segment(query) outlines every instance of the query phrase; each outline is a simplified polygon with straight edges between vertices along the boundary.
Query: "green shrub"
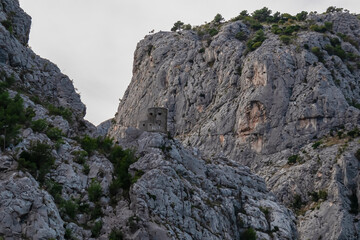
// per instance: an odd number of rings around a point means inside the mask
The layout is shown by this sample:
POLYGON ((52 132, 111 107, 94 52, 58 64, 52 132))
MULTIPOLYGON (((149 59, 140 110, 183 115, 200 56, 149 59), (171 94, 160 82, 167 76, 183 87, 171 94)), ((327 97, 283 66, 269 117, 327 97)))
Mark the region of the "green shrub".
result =
POLYGON ((252 240, 256 240, 256 231, 252 228, 251 227, 249 228, 241 234, 241 235, 240 239, 252 240))
POLYGON ((112 195, 116 195, 117 192, 119 188, 124 188, 122 189, 127 190, 131 187, 132 178, 128 171, 129 166, 137 160, 134 151, 127 149, 128 150, 124 150, 119 146, 115 146, 112 151, 109 158, 112 163, 113 163, 114 167, 114 177, 113 181, 110 186, 110 191, 112 195))
MULTIPOLYGON (((0 135, 5 136, 5 148, 11 144, 17 144, 18 139, 17 136, 22 125, 26 125, 31 119, 34 115, 29 107, 26 111, 23 106, 23 100, 18 93, 14 98, 10 98, 9 94, 6 90, 0 89, 0 135)), ((1 142, 1 148, 3 148, 4 139, 2 137, 1 142)))
POLYGON ((296 15, 296 19, 299 21, 305 21, 308 14, 308 12, 304 11, 301 12, 296 15))
POLYGON ((298 155, 293 155, 289 157, 288 160, 288 164, 291 165, 296 163, 299 157, 298 155))
POLYGON ((83 213, 89 214, 90 210, 90 205, 87 203, 80 202, 78 205, 78 210, 79 212, 85 214, 83 213))
POLYGON ((275 34, 281 34, 283 32, 282 28, 280 28, 277 24, 273 24, 271 28, 271 32, 275 34))
POLYGON ((139 171, 136 171, 134 176, 135 177, 131 178, 131 184, 132 184, 136 183, 139 178, 141 178, 141 176, 145 173, 141 170, 137 170, 139 171))
POLYGON ((192 28, 193 27, 189 24, 187 24, 183 26, 183 29, 186 30, 191 30, 192 28))
POLYGON ((290 37, 286 35, 282 35, 281 34, 280 39, 284 44, 288 45, 291 41, 291 37, 290 37))
POLYGON ((175 21, 173 28, 172 26, 171 31, 175 31, 173 32, 180 30, 181 30, 184 25, 185 24, 181 21, 177 21, 176 23, 175 21))
POLYGON ((51 140, 56 141, 62 139, 63 134, 61 129, 54 127, 50 128, 46 131, 46 134, 51 140))
POLYGON ((54 158, 51 153, 52 149, 49 145, 39 142, 32 143, 28 151, 23 151, 20 155, 18 162, 19 164, 19 168, 26 168, 38 181, 43 182, 46 175, 52 167, 54 163, 54 158))
POLYGON ((224 20, 224 19, 221 14, 218 13, 214 18, 213 22, 218 24, 222 21, 224 20))
POLYGON ((93 202, 96 202, 101 198, 102 194, 102 190, 101 186, 99 182, 93 180, 90 185, 88 189, 88 192, 89 200, 93 202))
POLYGON ((337 33, 337 37, 338 36, 344 41, 348 42, 354 46, 358 49, 359 49, 359 43, 355 40, 353 39, 349 36, 345 34, 339 33, 337 33))
POLYGON ((295 209, 300 209, 302 207, 303 203, 300 195, 296 194, 294 197, 293 204, 292 202, 292 207, 295 209))
POLYGON ((336 8, 336 6, 331 6, 327 8, 326 13, 341 12, 343 11, 343 8, 336 8))
POLYGON ((360 131, 357 127, 347 133, 348 136, 352 138, 354 138, 360 136, 360 131))
POLYGON ((247 42, 247 46, 248 50, 253 51, 259 47, 266 38, 264 32, 262 30, 258 30, 255 34, 255 36, 247 42))
POLYGON ((260 22, 264 22, 268 20, 271 16, 271 13, 272 11, 266 7, 261 8, 263 9, 255 10, 252 14, 253 19, 258 20, 260 22))
POLYGON ((328 31, 331 31, 333 26, 333 23, 331 22, 326 22, 325 21, 324 26, 328 31))
POLYGON ((80 141, 81 146, 90 156, 93 152, 93 151, 97 150, 98 147, 97 140, 86 135, 80 141))
POLYGON ((5 20, 0 23, 3 25, 12 35, 13 33, 13 27, 12 22, 8 20, 5 20))
POLYGON ((87 156, 88 158, 88 153, 85 151, 74 151, 71 153, 74 157, 74 160, 76 163, 83 164, 85 163, 87 156))
POLYGON ((312 201, 317 202, 320 200, 326 201, 325 200, 327 199, 328 195, 326 190, 320 190, 317 192, 313 192, 309 193, 310 197, 311 195, 312 201))
POLYGON ((99 204, 96 204, 94 208, 92 208, 90 214, 91 220, 94 220, 102 216, 103 214, 101 207, 99 204))
POLYGON ((209 36, 213 36, 212 37, 218 34, 218 30, 214 28, 212 28, 207 32, 211 35, 209 36))
POLYGON ((239 32, 235 35, 235 38, 239 40, 240 41, 248 39, 247 38, 246 33, 241 31, 239 32))
POLYGON ((111 151, 113 146, 113 139, 111 138, 105 137, 91 138, 90 136, 86 135, 84 137, 80 139, 80 143, 82 148, 90 155, 96 150, 106 155, 110 154, 111 151))
POLYGON ((317 149, 322 143, 322 141, 318 141, 316 142, 312 145, 313 150, 314 149, 317 149))
POLYGON ((88 175, 90 171, 90 169, 89 165, 85 163, 83 166, 83 173, 86 175, 88 175))
POLYGON ((96 139, 97 141, 98 150, 104 154, 107 154, 111 152, 113 145, 113 139, 108 137, 99 137, 96 139))
POLYGON ((132 216, 128 219, 127 226, 129 226, 131 232, 133 233, 139 229, 139 224, 138 224, 140 220, 140 218, 139 217, 135 215, 136 216, 132 216))
POLYGON ((250 26, 250 28, 254 30, 258 30, 263 29, 263 27, 259 22, 255 21, 251 21, 250 26))
POLYGON ((47 121, 44 119, 39 119, 37 120, 32 122, 31 124, 31 128, 36 132, 43 132, 47 129, 48 125, 47 121))
POLYGON ((72 240, 75 238, 73 238, 71 229, 66 229, 65 232, 64 238, 67 240, 72 240))
POLYGON ((15 78, 13 74, 10 76, 7 75, 5 71, 1 71, 0 74, 0 93, 1 93, 8 88, 12 87, 15 82, 15 78))
POLYGON ((92 236, 91 234, 91 236, 96 238, 99 237, 103 224, 102 221, 98 221, 98 223, 97 221, 91 229, 92 236))
POLYGON ((311 25, 310 28, 312 31, 320 32, 321 33, 325 33, 328 29, 327 30, 326 26, 322 25, 311 25))
POLYGON ((60 208, 70 219, 75 220, 76 215, 78 210, 78 205, 74 202, 71 200, 64 201, 66 200, 64 200, 61 204, 60 208))
POLYGON ((319 195, 319 199, 326 200, 328 196, 328 194, 326 190, 319 190, 318 195, 319 195))
POLYGON ((61 116, 70 123, 72 123, 72 113, 70 109, 62 107, 55 107, 54 105, 50 104, 48 104, 47 107, 48 110, 50 115, 57 115, 61 116))
POLYGON ((62 191, 63 186, 60 184, 51 180, 47 180, 45 183, 45 188, 47 192, 53 196, 55 203, 60 204, 62 200, 62 195, 61 197, 62 191))
POLYGON ((122 240, 124 239, 123 234, 120 229, 113 228, 109 236, 109 240, 122 240))
POLYGON ((287 35, 291 35, 295 32, 299 31, 301 27, 298 25, 289 25, 291 26, 287 26, 283 31, 283 33, 287 35))
POLYGON ((323 54, 320 48, 318 47, 312 47, 311 50, 312 53, 317 56, 318 60, 321 62, 323 62, 324 61, 323 54))

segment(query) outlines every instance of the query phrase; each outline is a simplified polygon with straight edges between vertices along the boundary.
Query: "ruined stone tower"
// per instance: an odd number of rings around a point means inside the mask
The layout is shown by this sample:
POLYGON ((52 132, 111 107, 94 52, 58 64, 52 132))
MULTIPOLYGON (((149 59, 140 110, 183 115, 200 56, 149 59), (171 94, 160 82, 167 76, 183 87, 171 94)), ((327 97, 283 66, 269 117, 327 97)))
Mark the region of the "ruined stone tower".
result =
POLYGON ((167 108, 159 107, 153 107, 148 109, 147 115, 147 119, 142 121, 140 121, 139 126, 140 129, 145 131, 154 132, 158 132, 167 133, 167 118, 168 110, 167 108))

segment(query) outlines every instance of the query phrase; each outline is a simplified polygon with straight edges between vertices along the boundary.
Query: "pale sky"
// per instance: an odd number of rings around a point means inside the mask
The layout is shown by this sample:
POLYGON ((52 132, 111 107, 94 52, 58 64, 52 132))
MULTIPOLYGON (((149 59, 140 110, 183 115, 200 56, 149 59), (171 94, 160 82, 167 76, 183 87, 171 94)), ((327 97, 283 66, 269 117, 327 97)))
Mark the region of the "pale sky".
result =
POLYGON ((178 19, 194 26, 212 20, 218 12, 227 20, 238 15, 242 10, 246 10, 250 13, 265 6, 275 12, 295 14, 304 10, 323 12, 330 6, 335 6, 347 9, 352 13, 360 13, 360 0, 354 0, 271 0, 250 1, 238 0, 184 0, 180 1, 170 0, 100 0, 20 0, 20 5, 32 18, 32 25, 29 44, 36 54, 53 62, 72 80, 87 108, 86 119, 96 125, 105 120, 114 117, 118 104, 131 80, 132 72, 133 54, 137 43, 153 29, 157 31, 168 31, 178 19))

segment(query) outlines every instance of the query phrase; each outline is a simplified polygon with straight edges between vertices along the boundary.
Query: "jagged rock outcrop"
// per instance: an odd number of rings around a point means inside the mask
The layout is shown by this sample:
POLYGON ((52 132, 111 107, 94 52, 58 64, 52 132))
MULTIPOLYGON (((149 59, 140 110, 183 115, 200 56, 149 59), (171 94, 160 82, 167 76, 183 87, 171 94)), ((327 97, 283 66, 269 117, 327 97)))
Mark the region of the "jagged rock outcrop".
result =
MULTIPOLYGON (((10 172, 4 173, 2 170, 0 182, 0 208, 1 212, 0 217, 0 235, 6 239, 21 239, 25 238, 38 239, 49 239, 59 237, 64 235, 65 231, 63 227, 63 221, 55 204, 51 195, 40 188, 38 182, 29 174, 25 174, 22 172, 10 172)), ((6 161, 2 156, 1 162, 6 161)))
POLYGON ((185 149, 179 141, 171 140, 158 133, 135 133, 131 134, 119 143, 130 148, 136 148, 141 157, 129 169, 134 173, 140 170, 144 175, 131 187, 130 196, 131 201, 130 206, 118 211, 116 216, 121 216, 123 211, 135 221, 135 226, 126 227, 122 221, 118 222, 129 235, 125 239, 238 239, 243 232, 250 227, 256 229, 258 238, 271 239, 270 235, 275 239, 296 239, 296 232, 294 218, 291 212, 277 203, 274 197, 266 189, 264 181, 260 178, 252 174, 248 168, 241 165, 224 157, 217 156, 212 159, 203 160, 196 149, 194 152, 185 149))
MULTIPOLYGON (((198 147, 206 153, 221 151, 235 159, 246 159, 241 157, 258 153, 267 154, 302 145, 314 137, 324 135, 332 128, 349 123, 357 124, 359 120, 359 110, 349 105, 348 101, 352 103, 360 101, 359 97, 360 89, 358 84, 360 71, 356 68, 351 73, 348 67, 349 63, 335 55, 331 56, 324 51, 324 61, 320 62, 317 56, 311 52, 311 48, 319 46, 322 50, 332 37, 336 37, 335 33, 327 33, 327 37, 320 33, 308 31, 299 31, 293 44, 285 45, 280 41, 278 36, 267 30, 265 42, 255 51, 246 54, 246 42, 235 39, 235 34, 240 31, 250 34, 250 28, 240 21, 224 24, 217 35, 210 39, 203 39, 193 31, 171 32, 162 32, 147 36, 138 44, 134 58, 133 79, 119 105, 115 124, 109 133, 113 136, 120 136, 122 130, 129 126, 137 126, 138 120, 147 108, 155 105, 167 107, 169 111, 169 128, 175 136, 181 138, 185 142, 198 147)), ((331 21, 335 31, 352 36, 355 42, 360 43, 360 21, 354 16, 348 13, 321 15, 312 16, 313 21, 331 21), (342 29, 344 21, 348 27, 342 29)), ((356 47, 340 39, 342 48, 359 56, 360 54, 356 47)))
POLYGON ((71 81, 68 77, 61 73, 57 66, 49 61, 38 56, 27 46, 29 35, 31 22, 31 18, 20 8, 17 0, 2 0, 0 6, 0 21, 4 24, 0 24, 0 58, 1 70, 6 72, 6 74, 14 76, 17 87, 22 89, 27 94, 33 96, 37 96, 38 100, 43 103, 50 103, 56 106, 60 106, 71 109, 75 116, 80 119, 84 116, 86 110, 85 105, 81 102, 79 94, 77 94, 71 81))
POLYGON ((0 153, 0 239, 108 239, 112 233, 118 238, 135 239, 236 239, 247 233, 266 239, 295 239, 297 235, 294 214, 277 202, 275 196, 267 190, 263 180, 250 172, 249 167, 244 167, 220 154, 211 158, 202 156, 198 150, 184 147, 179 141, 169 139, 164 134, 142 132, 131 128, 123 133, 124 139, 116 139, 125 148, 133 148, 137 158, 129 168, 124 168, 125 156, 128 152, 113 146, 110 140, 101 137, 111 123, 111 119, 97 128, 84 120, 85 108, 71 81, 52 63, 36 55, 27 45, 31 20, 21 9, 17 0, 0 0, 0 93, 2 101, 0 138, 4 141, 0 153), (116 184, 121 177, 130 182, 127 190, 120 181, 120 188, 116 184), (15 111, 4 111, 11 108, 15 111))
MULTIPOLYGON (((305 22, 300 22, 300 30, 291 36, 290 44, 284 43, 268 24, 263 25, 266 39, 255 51, 249 51, 245 41, 236 38, 239 32, 248 39, 252 39, 255 33, 244 21, 227 22, 218 27, 219 32, 212 37, 192 31, 162 32, 146 36, 138 45, 134 55, 133 78, 119 105, 115 118, 116 123, 109 129, 109 135, 120 139, 129 126, 135 127, 148 107, 157 106, 169 108, 168 128, 173 136, 180 139, 186 145, 198 148, 204 156, 210 157, 221 152, 226 156, 248 166, 265 180, 278 199, 298 213, 299 239, 316 239, 321 236, 327 239, 359 239, 359 213, 349 213, 349 196, 353 196, 353 202, 360 203, 359 161, 353 156, 358 147, 358 140, 352 142, 345 152, 333 158, 342 147, 341 143, 315 150, 311 147, 315 141, 325 141, 333 131, 351 131, 359 125, 360 79, 359 51, 360 35, 360 21, 357 16, 346 12, 335 12, 324 14, 310 14, 305 22), (328 198, 318 201, 316 208, 311 196, 325 190, 328 198), (288 158, 299 153, 306 163, 288 164, 288 158), (320 32, 312 31, 325 23, 333 29, 320 32), (336 54, 332 51, 332 46, 342 50, 336 54)), ((284 27, 293 24, 289 21, 284 27)), ((339 136, 336 141, 343 141, 339 136)))

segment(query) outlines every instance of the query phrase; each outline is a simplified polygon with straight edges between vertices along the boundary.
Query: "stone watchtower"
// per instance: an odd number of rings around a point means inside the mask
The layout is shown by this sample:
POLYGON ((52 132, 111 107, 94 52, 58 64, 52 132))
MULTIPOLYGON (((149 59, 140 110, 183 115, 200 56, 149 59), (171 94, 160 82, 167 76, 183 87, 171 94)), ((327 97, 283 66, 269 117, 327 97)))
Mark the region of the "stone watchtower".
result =
POLYGON ((145 131, 154 132, 158 132, 167 133, 167 118, 168 110, 167 108, 159 107, 153 107, 148 109, 147 115, 147 119, 142 121, 140 121, 139 126, 140 129, 145 131))

